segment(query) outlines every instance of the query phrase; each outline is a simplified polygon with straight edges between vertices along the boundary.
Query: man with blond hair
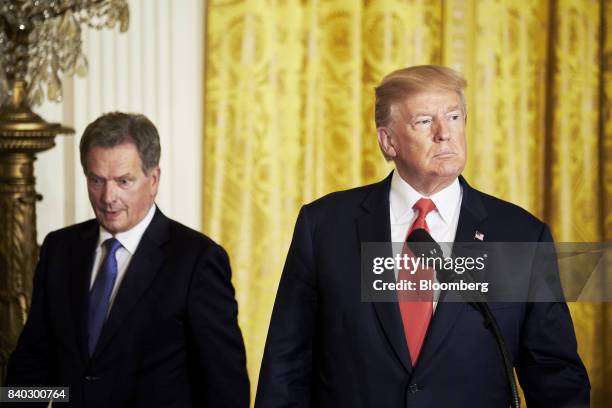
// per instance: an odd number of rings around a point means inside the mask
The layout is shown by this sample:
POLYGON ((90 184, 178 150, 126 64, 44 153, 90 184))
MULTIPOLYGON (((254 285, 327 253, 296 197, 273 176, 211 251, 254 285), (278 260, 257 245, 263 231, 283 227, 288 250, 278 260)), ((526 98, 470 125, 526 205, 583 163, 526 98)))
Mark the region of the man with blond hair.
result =
MULTIPOLYGON (((255 408, 292 407, 483 407, 509 407, 511 396, 497 346, 479 313, 466 302, 441 302, 444 293, 423 291, 419 301, 382 302, 362 301, 361 256, 364 242, 404 242, 415 229, 425 230, 436 242, 552 242, 548 227, 523 209, 473 189, 461 175, 466 161, 466 81, 453 69, 430 65, 402 69, 387 75, 376 89, 375 117, 379 145, 385 159, 394 161, 395 169, 384 181, 355 189, 333 193, 304 206, 300 211, 278 291, 263 358, 255 408)), ((566 304, 562 302, 521 302, 490 304, 504 337, 529 407, 560 407, 589 406, 589 384, 586 372, 578 355, 572 323, 566 304)))

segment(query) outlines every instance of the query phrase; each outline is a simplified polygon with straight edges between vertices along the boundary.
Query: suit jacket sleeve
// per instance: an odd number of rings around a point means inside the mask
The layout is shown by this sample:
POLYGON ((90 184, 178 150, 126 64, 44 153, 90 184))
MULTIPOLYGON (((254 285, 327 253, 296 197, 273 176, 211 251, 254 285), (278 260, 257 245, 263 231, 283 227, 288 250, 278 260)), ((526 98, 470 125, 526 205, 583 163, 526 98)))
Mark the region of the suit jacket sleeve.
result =
POLYGON ((310 402, 313 343, 316 327, 317 301, 311 226, 306 211, 307 207, 303 207, 298 217, 293 238, 282 274, 273 311, 260 374, 255 408, 290 407, 310 407, 310 402))
POLYGON ((193 385, 197 403, 207 407, 215 407, 248 408, 250 396, 243 339, 237 321, 237 306, 231 281, 231 271, 228 257, 225 251, 219 245, 211 245, 204 252, 197 263, 189 290, 188 301, 188 323, 190 327, 190 341, 193 352, 188 356, 194 378, 193 385))
MULTIPOLYGON (((590 387, 587 374, 578 354, 575 335, 569 310, 565 302, 536 302, 527 304, 526 316, 521 333, 521 345, 516 367, 517 374, 525 395, 527 407, 588 407, 590 387)), ((544 226, 540 238, 540 242, 553 242, 548 226, 544 226)), ((544 267, 554 267, 553 275, 558 279, 557 261, 555 255, 554 259, 546 261, 544 267)), ((536 259, 534 273, 538 273, 538 266, 543 259, 536 259)))
POLYGON ((49 238, 48 236, 43 243, 39 259, 34 276, 31 304, 26 324, 20 335, 17 345, 9 360, 7 368, 6 386, 51 386, 50 379, 49 344, 48 327, 45 307, 46 279, 46 267, 49 238))

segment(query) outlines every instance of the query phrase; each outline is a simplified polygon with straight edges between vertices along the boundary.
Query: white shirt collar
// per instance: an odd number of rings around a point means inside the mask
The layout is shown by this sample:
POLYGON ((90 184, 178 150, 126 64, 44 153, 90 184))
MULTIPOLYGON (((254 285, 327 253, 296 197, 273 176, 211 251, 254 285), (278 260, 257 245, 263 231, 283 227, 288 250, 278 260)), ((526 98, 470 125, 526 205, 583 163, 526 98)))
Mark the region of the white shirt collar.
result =
POLYGON ((452 220, 459 205, 458 204, 461 199, 461 187, 457 178, 447 187, 429 197, 424 196, 418 192, 409 184, 401 178, 397 171, 394 171, 392 176, 390 194, 389 196, 391 211, 396 223, 409 214, 411 215, 412 208, 417 201, 421 198, 428 198, 432 200, 436 206, 436 208, 443 221, 447 224, 452 220))
MULTIPOLYGON (((126 231, 118 233, 114 236, 130 254, 133 255, 145 231, 151 222, 156 210, 156 205, 153 204, 145 217, 140 222, 130 229, 126 231)), ((111 233, 106 230, 100 225, 99 232, 98 248, 108 239, 114 237, 111 233)))

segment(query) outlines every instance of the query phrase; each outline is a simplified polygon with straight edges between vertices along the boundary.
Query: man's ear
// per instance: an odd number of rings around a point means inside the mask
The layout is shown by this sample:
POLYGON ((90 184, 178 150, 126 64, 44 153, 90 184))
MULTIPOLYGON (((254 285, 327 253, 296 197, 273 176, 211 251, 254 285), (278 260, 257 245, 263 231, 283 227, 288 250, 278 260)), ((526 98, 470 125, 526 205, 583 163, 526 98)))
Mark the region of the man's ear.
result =
POLYGON ((396 156, 396 151, 394 147, 394 142, 392 133, 388 127, 378 127, 377 130, 378 140, 379 146, 386 160, 393 160, 396 156))
POLYGON ((151 170, 150 169, 149 178, 149 182, 151 183, 152 189, 155 192, 152 194, 157 194, 158 188, 159 188, 160 178, 160 168, 161 167, 157 166, 156 167, 151 170))

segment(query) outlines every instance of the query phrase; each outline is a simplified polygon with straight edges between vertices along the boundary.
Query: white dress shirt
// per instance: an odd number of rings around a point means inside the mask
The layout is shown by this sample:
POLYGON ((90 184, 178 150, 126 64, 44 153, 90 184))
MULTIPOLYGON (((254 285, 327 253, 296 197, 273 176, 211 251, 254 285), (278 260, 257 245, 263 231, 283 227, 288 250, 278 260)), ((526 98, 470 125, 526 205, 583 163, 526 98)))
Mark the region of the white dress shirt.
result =
MULTIPOLYGON (((145 231, 151 222, 156 210, 155 204, 153 204, 145 217, 140 222, 130 229, 124 232, 119 233, 114 236, 121 244, 121 246, 116 253, 117 266, 118 268, 116 280, 111 295, 109 303, 109 312, 111 308, 126 271, 133 256, 145 231)), ((100 226, 98 243, 96 249, 90 284, 91 289, 101 265, 102 261, 106 255, 106 248, 102 245, 106 240, 113 237, 113 235, 100 226)))
MULTIPOLYGON (((424 196, 418 192, 409 184, 400 177, 397 171, 393 171, 391 186, 389 195, 391 236, 393 243, 399 243, 393 247, 395 254, 401 254, 403 243, 412 225, 418 216, 418 212, 412 208, 420 198, 427 198, 432 200, 436 208, 426 216, 426 221, 433 239, 440 244, 445 257, 450 256, 457 229, 462 197, 462 189, 457 178, 447 187, 429 197, 424 196)), ((434 294, 433 307, 435 311, 439 294, 437 290, 434 294)), ((398 273, 396 269, 396 279, 398 273)))

